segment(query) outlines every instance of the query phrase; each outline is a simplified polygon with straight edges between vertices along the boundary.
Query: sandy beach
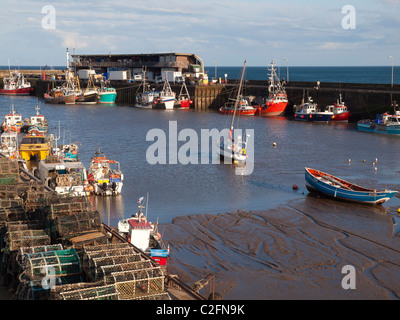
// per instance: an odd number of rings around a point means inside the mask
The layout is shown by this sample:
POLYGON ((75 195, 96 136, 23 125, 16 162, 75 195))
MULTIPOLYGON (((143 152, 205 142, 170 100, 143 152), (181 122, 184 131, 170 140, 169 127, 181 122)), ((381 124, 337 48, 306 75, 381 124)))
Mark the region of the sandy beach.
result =
MULTIPOLYGON (((395 232, 392 213, 380 206, 375 207, 344 203, 308 195, 304 199, 292 201, 288 205, 265 211, 253 212, 242 211, 223 213, 216 215, 203 214, 174 218, 171 224, 162 225, 164 240, 168 242, 174 253, 169 265, 169 272, 177 275, 190 285, 211 273, 215 275, 215 290, 226 300, 322 299, 383 300, 400 299, 400 282, 398 275, 400 268, 400 238, 395 232), (344 290, 341 282, 347 273, 342 273, 342 268, 347 265, 355 266, 356 274, 356 289, 344 290)), ((206 287, 200 292, 207 296, 210 288, 206 287)))

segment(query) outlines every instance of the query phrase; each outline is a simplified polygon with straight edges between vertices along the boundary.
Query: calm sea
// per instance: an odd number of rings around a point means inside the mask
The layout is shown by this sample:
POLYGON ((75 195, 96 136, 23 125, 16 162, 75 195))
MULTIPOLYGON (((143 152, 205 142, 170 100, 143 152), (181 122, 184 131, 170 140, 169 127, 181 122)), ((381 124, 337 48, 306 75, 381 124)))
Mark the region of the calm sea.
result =
MULTIPOLYGON (((356 67, 303 67, 289 66, 289 71, 286 65, 278 67, 277 72, 281 78, 287 79, 289 74, 289 81, 324 82, 351 83, 369 83, 390 84, 392 80, 392 66, 356 67)), ((266 66, 262 67, 250 66, 246 68, 246 80, 264 80, 268 79, 268 71, 266 66)), ((242 67, 217 67, 217 78, 225 79, 225 74, 230 79, 240 79, 242 67)), ((400 67, 396 66, 393 73, 395 84, 400 84, 400 67)), ((204 70, 208 72, 209 77, 215 77, 215 66, 206 66, 204 70)), ((20 69, 41 69, 37 66, 25 66, 17 67, 13 66, 11 69, 19 68, 20 69)), ((66 67, 58 66, 53 69, 63 70, 66 67)), ((8 69, 8 66, 0 66, 0 69, 8 69)))
MULTIPOLYGON (((149 193, 148 215, 150 220, 169 224, 175 217, 203 213, 217 214, 222 212, 242 210, 262 210, 276 207, 294 199, 305 199, 308 193, 305 187, 304 170, 306 166, 328 172, 348 180, 375 187, 400 189, 399 179, 400 137, 358 132, 353 124, 327 124, 299 123, 286 118, 246 117, 239 118, 241 129, 254 129, 254 141, 255 155, 254 172, 250 175, 236 175, 232 166, 220 164, 177 164, 151 165, 147 160, 146 154, 153 142, 145 139, 151 129, 161 129, 165 134, 168 147, 170 121, 176 121, 178 133, 185 129, 195 129, 201 143, 200 134, 202 129, 216 129, 221 130, 230 126, 231 117, 212 112, 197 113, 192 110, 146 110, 134 108, 130 105, 51 105, 39 100, 41 112, 48 119, 52 134, 61 123, 61 136, 59 142, 80 141, 80 158, 87 168, 91 158, 99 148, 109 157, 120 162, 125 178, 121 196, 112 197, 95 197, 94 201, 105 222, 115 226, 119 220, 135 213, 137 208, 137 199, 149 193), (374 170, 371 164, 378 157, 378 171, 374 170), (294 184, 301 188, 297 191, 291 189, 294 184), (273 147, 273 141, 278 145, 273 147)), ((9 112, 11 102, 24 119, 35 114, 36 97, 12 97, 0 96, 0 117, 9 112)), ((400 198, 393 198, 385 207, 395 212, 400 206, 400 198)), ((206 154, 198 154, 198 162, 204 157, 213 159, 218 156, 210 151, 206 154)), ((178 150, 185 143, 179 141, 178 150)))

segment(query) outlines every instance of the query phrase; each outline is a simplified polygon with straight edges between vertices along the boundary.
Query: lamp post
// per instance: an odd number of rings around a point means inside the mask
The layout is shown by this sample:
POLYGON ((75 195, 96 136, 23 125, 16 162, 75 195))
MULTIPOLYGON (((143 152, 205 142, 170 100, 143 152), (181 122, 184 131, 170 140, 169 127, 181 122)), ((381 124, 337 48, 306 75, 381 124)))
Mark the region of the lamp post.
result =
POLYGON ((289 83, 289 72, 288 59, 287 58, 283 58, 285 59, 283 60, 287 62, 287 83, 289 83))
POLYGON ((392 60, 392 75, 391 86, 393 89, 394 71, 394 58, 392 56, 388 56, 390 57, 388 58, 392 60))

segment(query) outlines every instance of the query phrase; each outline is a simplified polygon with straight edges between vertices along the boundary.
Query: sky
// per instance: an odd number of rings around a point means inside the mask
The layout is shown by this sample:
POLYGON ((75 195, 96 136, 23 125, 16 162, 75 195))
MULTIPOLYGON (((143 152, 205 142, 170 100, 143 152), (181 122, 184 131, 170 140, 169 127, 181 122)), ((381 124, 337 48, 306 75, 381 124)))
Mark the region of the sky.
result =
POLYGON ((294 66, 384 66, 392 65, 391 55, 395 65, 400 65, 400 0, 308 0, 304 1, 288 0, 273 1, 263 0, 240 1, 236 0, 99 0, 80 1, 0 0, 0 65, 29 66, 66 66, 66 49, 77 54, 124 54, 177 52, 198 54, 203 60, 205 65, 241 66, 246 59, 249 66, 265 66, 273 59, 294 66), (345 10, 350 4, 352 11, 345 10))

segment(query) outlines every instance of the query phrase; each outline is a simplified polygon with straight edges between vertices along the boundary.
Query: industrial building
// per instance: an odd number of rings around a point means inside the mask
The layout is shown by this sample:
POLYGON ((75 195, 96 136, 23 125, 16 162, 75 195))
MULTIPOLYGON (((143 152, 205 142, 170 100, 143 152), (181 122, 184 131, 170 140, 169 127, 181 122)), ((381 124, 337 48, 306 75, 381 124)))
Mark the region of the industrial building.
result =
POLYGON ((146 71, 146 79, 153 80, 161 76, 166 71, 189 73, 195 73, 204 72, 204 65, 202 60, 197 54, 177 53, 155 53, 151 54, 96 54, 72 55, 72 59, 71 66, 78 75, 79 70, 93 70, 97 73, 108 74, 112 71, 125 71, 124 76, 127 80, 136 78, 134 76, 142 75, 144 68, 146 71))

